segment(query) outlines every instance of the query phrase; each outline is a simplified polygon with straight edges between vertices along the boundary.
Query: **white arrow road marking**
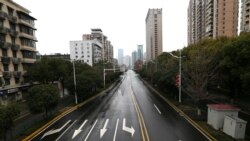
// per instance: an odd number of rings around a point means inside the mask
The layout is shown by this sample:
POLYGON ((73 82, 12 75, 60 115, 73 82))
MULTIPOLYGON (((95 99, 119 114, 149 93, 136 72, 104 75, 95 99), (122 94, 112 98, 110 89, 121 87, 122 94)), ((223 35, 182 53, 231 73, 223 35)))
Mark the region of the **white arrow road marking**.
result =
POLYGON ((115 131, 113 139, 113 141, 117 140, 116 139, 116 135, 119 122, 119 119, 117 119, 115 131))
POLYGON ((72 139, 79 134, 82 130, 81 130, 84 125, 85 125, 88 120, 85 120, 82 125, 77 129, 79 130, 75 130, 73 135, 72 138, 72 139))
POLYGON ((55 129, 53 129, 45 133, 41 138, 41 140, 46 136, 60 132, 66 125, 67 127, 67 124, 69 124, 71 120, 70 120, 64 124, 61 128, 57 129, 53 130, 55 129))
POLYGON ((120 95, 122 94, 120 88, 118 91, 119 96, 120 95))
POLYGON ((131 126, 131 128, 127 127, 126 126, 126 120, 127 119, 123 118, 123 128, 122 129, 127 132, 131 133, 132 138, 135 132, 134 128, 131 126))
POLYGON ((159 113, 160 115, 161 113, 157 106, 154 104, 154 106, 159 113))
POLYGON ((100 129, 100 138, 102 138, 102 136, 106 133, 107 129, 108 128, 106 128, 109 121, 109 119, 106 119, 103 129, 100 129))
POLYGON ((96 124, 98 120, 96 120, 94 124, 88 134, 84 141, 87 141, 88 138, 96 124))
POLYGON ((75 120, 63 133, 54 141, 58 141, 70 128, 75 124, 77 120, 75 120))

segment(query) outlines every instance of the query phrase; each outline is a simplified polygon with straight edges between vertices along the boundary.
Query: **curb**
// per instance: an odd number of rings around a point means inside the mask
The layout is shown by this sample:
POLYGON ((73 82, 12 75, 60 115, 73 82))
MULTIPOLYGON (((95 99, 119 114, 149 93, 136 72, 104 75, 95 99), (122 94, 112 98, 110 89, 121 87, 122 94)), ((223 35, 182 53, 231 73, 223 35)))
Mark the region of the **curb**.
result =
POLYGON ((39 134, 48 128, 48 127, 56 122, 68 114, 74 111, 80 107, 81 107, 98 97, 104 94, 105 94, 105 92, 110 90, 114 87, 116 83, 113 83, 110 87, 95 95, 81 103, 76 105, 72 107, 68 107, 67 110, 64 111, 60 114, 55 117, 44 125, 29 135, 23 139, 21 140, 24 141, 29 141, 36 137, 39 134))
POLYGON ((186 114, 180 109, 171 102, 166 98, 163 96, 156 90, 150 85, 147 83, 149 82, 147 82, 142 79, 141 79, 148 88, 150 89, 157 95, 161 98, 168 104, 178 113, 182 116, 195 128, 202 134, 210 141, 217 141, 217 139, 216 139, 209 133, 199 125, 186 114))

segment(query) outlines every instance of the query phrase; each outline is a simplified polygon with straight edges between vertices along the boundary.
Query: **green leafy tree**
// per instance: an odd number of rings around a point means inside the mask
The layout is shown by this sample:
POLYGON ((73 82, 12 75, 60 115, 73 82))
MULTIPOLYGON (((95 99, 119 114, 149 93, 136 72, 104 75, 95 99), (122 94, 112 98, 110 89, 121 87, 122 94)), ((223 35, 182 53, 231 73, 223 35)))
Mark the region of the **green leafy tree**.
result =
POLYGON ((250 33, 242 33, 240 36, 233 40, 232 39, 232 43, 227 45, 224 49, 222 55, 223 57, 220 62, 220 72, 221 80, 220 85, 225 88, 229 90, 229 94, 231 98, 240 98, 240 97, 248 94, 250 90, 249 87, 250 81, 249 83, 250 73, 250 33))
POLYGON ((7 140, 7 131, 12 129, 10 128, 12 128, 14 119, 19 116, 20 112, 20 109, 17 104, 11 104, 6 106, 0 107, 0 136, 3 140, 7 140))
POLYGON ((42 84, 40 85, 36 85, 29 89, 26 99, 30 110, 33 113, 44 113, 45 118, 46 120, 48 116, 48 112, 55 108, 57 106, 59 98, 59 92, 57 88, 51 84, 42 84))

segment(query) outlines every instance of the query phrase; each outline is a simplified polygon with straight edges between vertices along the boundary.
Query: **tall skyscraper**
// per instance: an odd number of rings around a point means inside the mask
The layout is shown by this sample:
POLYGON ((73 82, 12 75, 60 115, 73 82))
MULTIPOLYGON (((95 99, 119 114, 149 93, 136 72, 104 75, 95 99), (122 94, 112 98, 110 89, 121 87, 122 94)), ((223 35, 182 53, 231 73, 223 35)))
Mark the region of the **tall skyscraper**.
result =
POLYGON ((214 39, 222 36, 233 37, 237 36, 238 14, 238 0, 190 0, 188 8, 188 44, 191 44, 199 42, 204 39, 207 38, 212 38, 214 39))
POLYGON ((138 55, 137 53, 138 59, 139 61, 140 59, 143 63, 143 45, 138 45, 137 47, 137 51, 138 55))
POLYGON ((250 23, 250 17, 249 19, 250 15, 250 0, 242 0, 241 3, 242 4, 241 7, 241 26, 240 24, 241 28, 240 26, 241 31, 244 31, 249 32, 250 30, 250 25, 249 21, 250 23))
POLYGON ((162 9, 149 9, 146 18, 146 45, 147 61, 152 60, 153 60, 162 53, 162 17, 162 9))
POLYGON ((123 65, 124 64, 123 60, 124 54, 123 53, 123 49, 118 49, 118 65, 123 65))
POLYGON ((123 61, 124 59, 123 63, 125 66, 126 64, 126 66, 129 70, 131 67, 131 57, 129 55, 125 55, 127 56, 124 56, 123 61))
POLYGON ((134 68, 135 63, 137 60, 137 53, 138 52, 134 51, 132 53, 132 59, 131 63, 133 70, 134 68))

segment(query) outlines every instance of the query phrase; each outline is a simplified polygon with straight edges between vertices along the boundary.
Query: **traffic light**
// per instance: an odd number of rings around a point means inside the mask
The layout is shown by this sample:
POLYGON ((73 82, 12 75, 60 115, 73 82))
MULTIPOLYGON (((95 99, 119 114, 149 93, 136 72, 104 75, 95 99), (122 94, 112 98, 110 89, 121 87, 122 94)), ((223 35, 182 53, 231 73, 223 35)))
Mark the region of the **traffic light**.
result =
POLYGON ((178 73, 175 78, 175 83, 176 87, 179 87, 180 85, 180 75, 178 73))

